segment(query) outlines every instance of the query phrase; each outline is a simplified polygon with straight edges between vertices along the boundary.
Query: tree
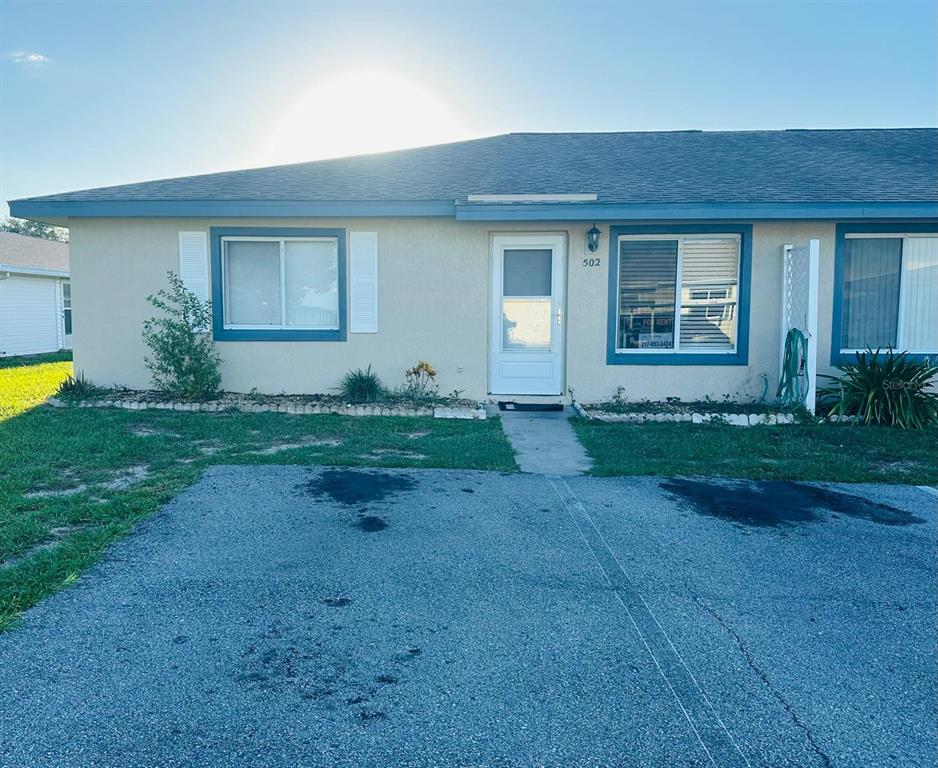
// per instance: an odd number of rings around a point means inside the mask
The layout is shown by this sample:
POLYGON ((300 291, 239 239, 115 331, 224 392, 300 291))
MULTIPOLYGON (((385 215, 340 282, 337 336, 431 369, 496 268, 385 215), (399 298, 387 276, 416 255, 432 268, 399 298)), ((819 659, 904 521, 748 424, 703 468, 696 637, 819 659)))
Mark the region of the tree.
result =
POLYGON ((8 217, 0 223, 0 231, 4 231, 61 242, 67 243, 69 239, 68 228, 58 227, 46 223, 8 217))

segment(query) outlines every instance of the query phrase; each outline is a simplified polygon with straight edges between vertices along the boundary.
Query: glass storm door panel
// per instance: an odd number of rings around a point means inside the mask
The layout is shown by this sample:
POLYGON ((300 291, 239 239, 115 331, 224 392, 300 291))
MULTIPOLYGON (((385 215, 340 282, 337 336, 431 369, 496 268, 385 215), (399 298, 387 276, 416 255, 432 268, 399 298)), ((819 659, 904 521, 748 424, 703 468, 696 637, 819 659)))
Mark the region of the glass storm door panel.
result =
POLYGON ((560 394, 562 390, 564 317, 562 296, 565 253, 565 238, 558 235, 498 235, 493 238, 493 290, 490 389, 493 394, 560 394))
POLYGON ((551 295, 552 249, 503 249, 502 254, 502 310, 503 350, 551 350, 551 295))

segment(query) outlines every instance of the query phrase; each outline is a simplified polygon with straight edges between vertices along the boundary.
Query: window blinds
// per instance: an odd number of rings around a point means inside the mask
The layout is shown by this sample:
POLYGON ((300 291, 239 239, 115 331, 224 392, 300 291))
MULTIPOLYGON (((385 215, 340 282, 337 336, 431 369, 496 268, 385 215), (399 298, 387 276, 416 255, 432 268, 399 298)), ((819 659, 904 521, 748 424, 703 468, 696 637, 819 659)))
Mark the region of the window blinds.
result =
POLYGON ((626 238, 620 239, 618 277, 618 325, 617 348, 685 352, 730 352, 736 349, 736 339, 740 246, 740 237, 728 236, 658 238, 646 240, 626 238))
POLYGON ((680 349, 699 351, 711 350, 726 351, 735 348, 735 323, 738 288, 738 264, 739 238, 708 238, 682 241, 680 349))
POLYGON ((619 321, 617 346, 621 349, 672 349, 674 345, 674 326, 678 249, 678 240, 622 240, 620 244, 619 273, 619 321))

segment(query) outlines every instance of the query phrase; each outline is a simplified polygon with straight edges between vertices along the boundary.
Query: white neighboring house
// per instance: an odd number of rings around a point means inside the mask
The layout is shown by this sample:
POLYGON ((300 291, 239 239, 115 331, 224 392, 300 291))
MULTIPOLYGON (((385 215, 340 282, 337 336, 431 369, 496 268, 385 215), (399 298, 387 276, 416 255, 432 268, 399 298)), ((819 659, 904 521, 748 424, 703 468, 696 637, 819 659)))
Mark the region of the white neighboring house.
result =
POLYGON ((9 232, 0 232, 0 357, 45 353, 72 347, 72 315, 68 244, 9 232))

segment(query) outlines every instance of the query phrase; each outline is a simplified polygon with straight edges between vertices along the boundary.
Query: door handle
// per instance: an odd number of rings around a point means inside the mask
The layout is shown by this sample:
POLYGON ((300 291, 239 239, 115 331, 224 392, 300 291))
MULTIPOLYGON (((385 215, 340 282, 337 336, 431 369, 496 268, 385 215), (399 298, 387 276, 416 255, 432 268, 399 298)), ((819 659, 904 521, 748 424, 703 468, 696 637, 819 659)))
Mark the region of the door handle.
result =
POLYGON ((563 314, 562 309, 558 308, 556 312, 556 316, 557 324, 558 326, 562 325, 562 318, 563 314))

